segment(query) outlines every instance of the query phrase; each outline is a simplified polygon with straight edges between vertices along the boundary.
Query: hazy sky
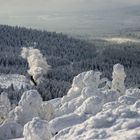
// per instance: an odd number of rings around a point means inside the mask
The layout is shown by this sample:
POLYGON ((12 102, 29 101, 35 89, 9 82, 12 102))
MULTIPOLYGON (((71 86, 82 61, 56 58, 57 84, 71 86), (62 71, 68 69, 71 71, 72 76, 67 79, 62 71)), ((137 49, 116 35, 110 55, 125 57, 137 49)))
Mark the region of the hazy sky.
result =
POLYGON ((135 5, 140 4, 140 0, 0 0, 0 13, 6 13, 10 14, 15 13, 23 13, 28 11, 29 12, 45 11, 50 10, 54 11, 61 10, 59 11, 66 10, 70 11, 81 10, 94 10, 107 8, 111 8, 124 6, 135 5))

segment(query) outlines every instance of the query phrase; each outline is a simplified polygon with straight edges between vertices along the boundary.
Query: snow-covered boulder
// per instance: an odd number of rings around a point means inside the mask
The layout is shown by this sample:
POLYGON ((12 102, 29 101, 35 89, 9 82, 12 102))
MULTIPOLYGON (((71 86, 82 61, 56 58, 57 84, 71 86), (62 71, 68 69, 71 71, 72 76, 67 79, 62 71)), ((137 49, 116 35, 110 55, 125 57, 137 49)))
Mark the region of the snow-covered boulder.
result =
POLYGON ((22 135, 23 129, 23 127, 19 124, 14 121, 7 121, 3 122, 0 126, 0 140, 6 140, 14 138, 18 138, 24 136, 22 135))
POLYGON ((24 127, 23 136, 24 134, 25 140, 50 140, 52 136, 51 131, 50 133, 50 128, 48 122, 44 120, 42 120, 39 118, 33 118, 32 121, 28 122, 24 127))

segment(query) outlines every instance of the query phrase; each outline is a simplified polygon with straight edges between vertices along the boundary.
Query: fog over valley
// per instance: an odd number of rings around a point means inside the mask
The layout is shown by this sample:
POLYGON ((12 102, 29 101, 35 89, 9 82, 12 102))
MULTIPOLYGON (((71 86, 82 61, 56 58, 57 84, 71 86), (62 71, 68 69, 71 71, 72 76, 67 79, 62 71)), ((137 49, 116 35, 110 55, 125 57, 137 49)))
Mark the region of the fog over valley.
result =
POLYGON ((23 1, 19 1, 15 0, 7 1, 0 0, 1 4, 0 6, 1 10, 0 15, 0 24, 16 25, 40 29, 43 30, 53 31, 66 33, 72 35, 80 36, 88 38, 109 36, 118 34, 123 31, 127 30, 127 31, 135 29, 139 30, 140 12, 140 1, 136 0, 132 1, 126 0, 122 1, 110 0, 99 1, 95 0, 78 0, 74 1, 62 0, 59 1, 55 0, 51 0, 43 1, 45 0, 37 1, 33 2, 32 0, 28 1, 27 0, 23 1))

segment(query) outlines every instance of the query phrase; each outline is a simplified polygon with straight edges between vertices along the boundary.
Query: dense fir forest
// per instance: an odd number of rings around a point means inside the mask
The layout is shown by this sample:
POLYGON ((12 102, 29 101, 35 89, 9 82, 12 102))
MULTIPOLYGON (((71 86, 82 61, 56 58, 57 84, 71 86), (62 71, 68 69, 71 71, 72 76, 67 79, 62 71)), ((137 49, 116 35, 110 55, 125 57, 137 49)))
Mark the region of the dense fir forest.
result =
MULTIPOLYGON (((114 44, 103 42, 99 45, 96 41, 92 43, 78 39, 75 39, 62 34, 53 32, 41 31, 30 29, 16 27, 12 27, 4 25, 0 25, 0 73, 9 74, 7 73, 14 74, 16 73, 19 74, 27 75, 27 71, 28 67, 27 62, 21 58, 20 53, 22 47, 28 47, 33 46, 40 49, 47 59, 49 65, 51 65, 51 69, 45 79, 43 84, 41 84, 37 87, 44 100, 52 99, 53 98, 60 97, 66 94, 71 84, 73 77, 81 72, 93 69, 97 71, 97 70, 102 71, 104 75, 111 79, 112 70, 113 64, 120 63, 124 65, 127 74, 127 78, 126 80, 127 86, 135 86, 140 85, 140 49, 138 44, 126 43, 128 44, 114 44), (36 41, 36 47, 34 44, 36 41)), ((14 96, 14 91, 12 91, 12 92, 14 96)))

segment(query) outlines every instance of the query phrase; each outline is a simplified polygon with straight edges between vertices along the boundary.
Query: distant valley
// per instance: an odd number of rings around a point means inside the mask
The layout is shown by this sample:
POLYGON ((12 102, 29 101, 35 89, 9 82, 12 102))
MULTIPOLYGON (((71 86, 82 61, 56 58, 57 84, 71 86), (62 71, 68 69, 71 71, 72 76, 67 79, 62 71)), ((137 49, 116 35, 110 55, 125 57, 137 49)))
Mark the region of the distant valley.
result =
POLYGON ((0 24, 5 24, 12 25, 17 26, 15 25, 21 26, 25 26, 25 27, 51 31, 54 31, 60 33, 60 32, 68 34, 74 36, 81 36, 85 38, 103 37, 107 36, 111 36, 118 35, 127 31, 127 32, 136 30, 136 31, 140 29, 140 24, 139 26, 140 20, 140 6, 129 6, 129 7, 110 9, 109 10, 105 9, 99 10, 95 9, 83 11, 41 11, 34 13, 26 13, 25 11, 25 14, 22 13, 10 15, 6 14, 0 14, 0 18, 1 18, 0 24))

